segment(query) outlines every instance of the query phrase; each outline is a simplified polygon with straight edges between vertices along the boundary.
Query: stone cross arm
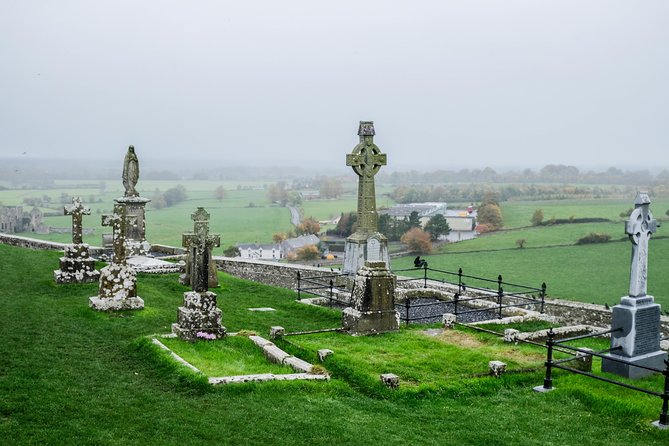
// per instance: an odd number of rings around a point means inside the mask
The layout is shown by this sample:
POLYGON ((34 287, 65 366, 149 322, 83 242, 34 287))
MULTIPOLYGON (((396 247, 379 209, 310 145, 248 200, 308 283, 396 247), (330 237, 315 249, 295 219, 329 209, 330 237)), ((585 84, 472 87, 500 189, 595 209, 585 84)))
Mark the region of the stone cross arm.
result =
POLYGON ((83 206, 80 197, 73 197, 71 206, 64 206, 64 215, 72 215, 72 240, 74 244, 78 244, 82 243, 82 223, 83 215, 89 215, 91 212, 90 208, 83 206))

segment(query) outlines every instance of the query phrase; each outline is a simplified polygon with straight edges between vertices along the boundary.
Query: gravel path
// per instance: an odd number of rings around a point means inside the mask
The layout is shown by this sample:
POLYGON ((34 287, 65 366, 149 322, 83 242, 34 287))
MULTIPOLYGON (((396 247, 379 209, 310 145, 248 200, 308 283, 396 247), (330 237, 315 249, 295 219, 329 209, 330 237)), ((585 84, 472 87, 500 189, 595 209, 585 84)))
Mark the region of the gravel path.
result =
MULTIPOLYGON (((421 298, 419 299, 411 299, 409 307, 409 314, 410 324, 425 324, 441 322, 443 313, 454 313, 454 303, 440 301, 440 300, 428 298, 421 298)), ((498 317, 497 313, 487 310, 478 311, 457 315, 457 321, 464 323, 476 322, 494 319, 498 317)), ((407 317, 407 309, 405 304, 395 304, 395 309, 399 312, 402 324, 406 322, 403 319, 407 317)), ((459 311, 464 310, 461 304, 459 311)))

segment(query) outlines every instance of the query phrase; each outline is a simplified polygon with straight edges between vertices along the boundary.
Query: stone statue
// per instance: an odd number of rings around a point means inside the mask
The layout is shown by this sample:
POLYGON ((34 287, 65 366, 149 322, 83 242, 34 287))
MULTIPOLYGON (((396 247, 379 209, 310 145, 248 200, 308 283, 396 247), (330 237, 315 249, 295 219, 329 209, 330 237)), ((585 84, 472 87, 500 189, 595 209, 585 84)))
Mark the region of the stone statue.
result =
POLYGON ((130 145, 124 160, 124 165, 122 179, 125 190, 125 197, 135 197, 140 195, 135 189, 139 176, 139 166, 138 159, 135 153, 133 145, 130 145))
POLYGON ((655 233, 659 224, 653 217, 649 209, 650 200, 647 192, 639 192, 634 202, 635 208, 625 226, 625 231, 633 245, 632 250, 629 297, 641 297, 646 296, 647 289, 648 243, 651 235, 655 233))

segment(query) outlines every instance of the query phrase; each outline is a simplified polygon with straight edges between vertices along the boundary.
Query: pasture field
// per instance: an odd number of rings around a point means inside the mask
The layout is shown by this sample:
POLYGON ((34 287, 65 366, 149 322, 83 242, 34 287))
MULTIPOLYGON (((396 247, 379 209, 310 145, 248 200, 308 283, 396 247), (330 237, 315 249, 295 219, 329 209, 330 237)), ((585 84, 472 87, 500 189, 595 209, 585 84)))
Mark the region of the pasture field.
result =
MULTIPOLYGON (((186 288, 177 283, 177 275, 138 275, 138 294, 145 299, 146 309, 132 312, 95 312, 87 307, 88 297, 96 293, 97 284, 55 286, 51 275, 60 254, 0 246, 0 358, 0 437, 7 446, 35 444, 68 445, 178 445, 201 444, 232 445, 356 445, 529 444, 579 445, 586 439, 589 444, 666 446, 669 434, 649 425, 659 417, 660 399, 558 371, 554 374, 555 391, 543 395, 530 390, 544 379, 539 351, 505 345, 490 336, 460 334, 451 339, 430 340, 416 329, 402 329, 398 334, 369 337, 287 337, 284 345, 315 356, 315 348, 337 344, 339 350, 323 364, 331 374, 330 382, 280 382, 209 387, 203 377, 169 361, 145 336, 168 332, 186 288), (498 379, 479 375, 489 360, 503 358, 504 348, 516 358, 514 371, 498 379), (408 386, 390 392, 378 381, 378 369, 399 373, 408 386), (412 376, 411 362, 423 364, 412 376)), ((305 330, 336 325, 340 319, 336 311, 294 303, 295 293, 220 275, 222 289, 217 290, 224 323, 229 330, 251 329, 265 335, 271 325, 285 325, 288 330, 305 330), (270 304, 278 311, 252 315, 246 308, 270 304)), ((654 377, 636 383, 656 390, 660 378, 654 377)), ((219 343, 235 350, 235 343, 224 340, 205 345, 205 351, 219 343)), ((235 361, 242 349, 227 357, 222 351, 219 361, 235 361)))

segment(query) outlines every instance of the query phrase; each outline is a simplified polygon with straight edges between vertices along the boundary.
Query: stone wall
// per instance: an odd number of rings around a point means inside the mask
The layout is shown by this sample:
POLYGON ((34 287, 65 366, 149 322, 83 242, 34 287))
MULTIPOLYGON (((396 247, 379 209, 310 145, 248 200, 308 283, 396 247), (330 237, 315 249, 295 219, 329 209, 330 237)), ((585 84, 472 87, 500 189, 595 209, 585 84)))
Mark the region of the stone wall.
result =
MULTIPOLYGON (((45 250, 64 251, 66 244, 62 243, 36 239, 14 235, 12 234, 0 233, 0 243, 13 246, 38 250, 45 250)), ((103 252, 102 248, 90 246, 89 249, 89 254, 94 255, 98 255, 103 252)))
POLYGON ((328 269, 313 267, 304 265, 280 263, 276 262, 224 257, 213 257, 219 269, 233 276, 262 283, 273 286, 295 290, 297 285, 297 272, 300 271, 303 277, 321 277, 335 274, 328 269))

